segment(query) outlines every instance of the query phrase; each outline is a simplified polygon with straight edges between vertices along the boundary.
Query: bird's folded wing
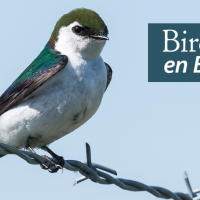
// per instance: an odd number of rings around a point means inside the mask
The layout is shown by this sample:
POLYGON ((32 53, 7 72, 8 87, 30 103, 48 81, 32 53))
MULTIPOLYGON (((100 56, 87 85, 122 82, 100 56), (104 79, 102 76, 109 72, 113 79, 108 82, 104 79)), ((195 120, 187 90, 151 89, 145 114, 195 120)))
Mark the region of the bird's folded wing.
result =
POLYGON ((27 97, 40 86, 46 81, 54 75, 65 67, 68 61, 68 60, 67 56, 61 55, 51 49, 51 48, 48 43, 43 50, 39 55, 25 70, 13 83, 3 94, 0 98, 0 115, 1 115, 13 107, 19 104, 23 99, 27 97))
POLYGON ((105 91, 106 91, 108 86, 110 83, 112 78, 112 74, 113 72, 111 67, 106 63, 105 63, 107 71, 107 82, 105 91))

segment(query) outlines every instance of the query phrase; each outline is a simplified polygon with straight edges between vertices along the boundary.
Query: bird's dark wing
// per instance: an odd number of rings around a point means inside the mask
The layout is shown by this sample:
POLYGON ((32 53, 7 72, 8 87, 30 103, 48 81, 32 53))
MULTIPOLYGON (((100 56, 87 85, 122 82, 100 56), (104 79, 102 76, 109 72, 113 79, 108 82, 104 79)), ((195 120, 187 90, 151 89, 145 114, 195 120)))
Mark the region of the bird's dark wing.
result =
POLYGON ((65 67, 68 61, 68 57, 63 55, 58 54, 58 53, 51 49, 51 48, 48 42, 47 44, 39 55, 24 71, 12 84, 2 95, 0 98, 0 115, 1 115, 13 107, 19 104, 22 100, 28 96, 46 81, 54 75, 65 67))
POLYGON ((108 86, 110 83, 112 78, 112 74, 113 72, 110 66, 106 63, 105 63, 107 71, 107 82, 105 91, 106 91, 108 86))

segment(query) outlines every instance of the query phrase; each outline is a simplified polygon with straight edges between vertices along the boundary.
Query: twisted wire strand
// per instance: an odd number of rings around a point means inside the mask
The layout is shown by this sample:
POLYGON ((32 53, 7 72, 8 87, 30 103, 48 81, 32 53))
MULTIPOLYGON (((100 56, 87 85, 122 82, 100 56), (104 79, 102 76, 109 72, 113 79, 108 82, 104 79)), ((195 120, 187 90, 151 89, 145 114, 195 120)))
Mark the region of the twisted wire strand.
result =
MULTIPOLYGON (((89 179, 94 182, 101 184, 114 184, 122 189, 132 191, 146 191, 159 198, 167 199, 171 198, 175 200, 194 200, 188 195, 180 192, 174 193, 164 188, 155 186, 148 186, 142 183, 132 180, 125 179, 119 178, 115 178, 108 174, 102 171, 105 171, 112 174, 117 175, 116 171, 107 167, 91 162, 91 152, 89 144, 86 143, 86 148, 87 162, 82 163, 82 162, 74 160, 65 160, 63 168, 72 171, 80 171, 78 172, 84 176, 75 181, 74 185, 86 180, 89 179)), ((51 169, 55 169, 55 165, 51 162, 43 157, 37 154, 26 151, 20 150, 11 146, 1 143, 0 144, 0 155, 14 154, 20 157, 26 161, 30 164, 36 165, 41 164, 45 165, 51 169)), ((55 163, 58 161, 54 158, 50 159, 55 163)))

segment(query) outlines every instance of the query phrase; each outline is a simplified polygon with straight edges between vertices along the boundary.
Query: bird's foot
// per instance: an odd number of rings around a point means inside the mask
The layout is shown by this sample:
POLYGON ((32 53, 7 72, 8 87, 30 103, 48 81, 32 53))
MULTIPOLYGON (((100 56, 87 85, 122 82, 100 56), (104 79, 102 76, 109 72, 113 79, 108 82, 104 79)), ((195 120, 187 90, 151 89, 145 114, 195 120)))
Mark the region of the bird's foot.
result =
POLYGON ((45 156, 41 156, 43 157, 51 163, 53 165, 50 167, 46 167, 43 165, 42 164, 42 169, 46 169, 45 170, 49 169, 48 171, 51 173, 55 173, 60 169, 64 170, 63 169, 64 163, 64 158, 61 156, 56 156, 52 158, 47 157, 49 156, 43 155, 45 156), (44 167, 46 168, 43 168, 44 167))
MULTIPOLYGON (((53 158, 49 158, 49 157, 45 155, 41 157, 43 157, 47 160, 53 165, 48 167, 42 164, 40 164, 40 167, 45 170, 47 170, 51 173, 55 173, 60 169, 64 170, 63 169, 64 163, 65 162, 63 157, 59 156, 56 154, 46 146, 45 146, 41 148, 51 154, 53 158)), ((27 140, 25 147, 25 149, 29 151, 30 152, 35 153, 35 152, 31 146, 29 144, 27 140)))
POLYGON ((46 146, 43 146, 42 149, 48 152, 53 158, 51 160, 50 158, 46 156, 48 159, 46 160, 48 160, 54 165, 54 169, 51 168, 49 171, 50 173, 54 173, 58 171, 60 169, 64 170, 63 169, 64 163, 65 162, 63 157, 61 156, 59 156, 46 146))

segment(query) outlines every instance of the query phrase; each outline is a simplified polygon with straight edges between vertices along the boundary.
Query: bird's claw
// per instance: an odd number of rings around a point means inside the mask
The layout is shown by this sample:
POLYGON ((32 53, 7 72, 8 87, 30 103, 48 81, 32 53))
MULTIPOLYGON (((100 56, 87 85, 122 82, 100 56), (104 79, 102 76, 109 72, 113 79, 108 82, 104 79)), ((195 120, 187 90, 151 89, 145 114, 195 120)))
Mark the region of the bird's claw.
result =
POLYGON ((43 156, 41 157, 43 157, 47 160, 53 165, 49 167, 45 167, 44 165, 40 166, 43 167, 41 168, 45 170, 49 169, 48 171, 51 173, 55 173, 60 169, 64 170, 63 169, 64 163, 64 158, 60 156, 58 156, 52 159, 45 155, 43 156), (56 163, 52 160, 55 159, 56 159, 56 163))
POLYGON ((40 167, 44 170, 48 170, 50 168, 45 166, 46 165, 40 164, 40 167))

